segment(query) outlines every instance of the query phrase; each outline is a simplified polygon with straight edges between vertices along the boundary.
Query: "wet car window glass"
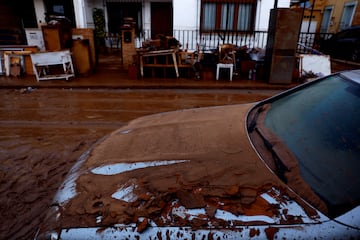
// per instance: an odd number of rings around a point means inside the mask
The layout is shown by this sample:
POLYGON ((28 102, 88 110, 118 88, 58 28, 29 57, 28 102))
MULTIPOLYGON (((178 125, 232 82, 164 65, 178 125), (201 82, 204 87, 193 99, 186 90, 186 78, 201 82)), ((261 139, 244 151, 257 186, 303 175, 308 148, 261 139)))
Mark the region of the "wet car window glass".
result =
POLYGON ((319 82, 312 86, 279 99, 272 103, 271 107, 266 116, 264 125, 281 138, 299 162, 300 172, 303 178, 320 197, 327 203, 330 213, 336 215, 358 203, 360 199, 360 179, 358 175, 360 171, 360 85, 344 79, 339 76, 335 75, 323 81, 319 82))

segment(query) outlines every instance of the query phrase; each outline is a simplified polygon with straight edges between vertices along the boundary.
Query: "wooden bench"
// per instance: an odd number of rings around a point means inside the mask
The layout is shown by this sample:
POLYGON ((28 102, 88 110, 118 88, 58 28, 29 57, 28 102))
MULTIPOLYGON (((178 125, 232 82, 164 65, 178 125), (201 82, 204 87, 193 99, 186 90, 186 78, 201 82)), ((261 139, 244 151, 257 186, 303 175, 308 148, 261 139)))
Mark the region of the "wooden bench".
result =
POLYGON ((74 77, 74 69, 71 55, 70 50, 63 50, 61 51, 56 51, 42 52, 31 54, 31 58, 33 65, 33 67, 37 81, 43 80, 58 79, 64 79, 68 80, 70 77, 74 77), (56 65, 59 72, 52 72, 50 67, 55 67, 56 65))

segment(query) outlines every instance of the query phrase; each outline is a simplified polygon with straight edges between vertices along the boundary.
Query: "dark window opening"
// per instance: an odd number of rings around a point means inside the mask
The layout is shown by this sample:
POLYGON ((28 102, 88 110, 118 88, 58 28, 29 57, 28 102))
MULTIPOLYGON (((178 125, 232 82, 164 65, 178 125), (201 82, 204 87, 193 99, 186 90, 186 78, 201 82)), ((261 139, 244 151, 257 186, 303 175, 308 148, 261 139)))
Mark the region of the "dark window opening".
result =
POLYGON ((74 10, 73 1, 71 0, 65 0, 67 1, 61 0, 55 0, 51 1, 49 0, 45 0, 44 2, 46 11, 45 16, 46 14, 46 20, 47 22, 59 16, 64 17, 70 22, 72 27, 76 27, 75 17, 74 10))
POLYGON ((120 33, 120 31, 123 25, 133 21, 133 24, 135 28, 135 31, 137 35, 141 33, 142 31, 142 4, 140 3, 120 3, 116 2, 110 3, 111 2, 107 3, 108 23, 108 29, 109 33, 115 34, 120 33))

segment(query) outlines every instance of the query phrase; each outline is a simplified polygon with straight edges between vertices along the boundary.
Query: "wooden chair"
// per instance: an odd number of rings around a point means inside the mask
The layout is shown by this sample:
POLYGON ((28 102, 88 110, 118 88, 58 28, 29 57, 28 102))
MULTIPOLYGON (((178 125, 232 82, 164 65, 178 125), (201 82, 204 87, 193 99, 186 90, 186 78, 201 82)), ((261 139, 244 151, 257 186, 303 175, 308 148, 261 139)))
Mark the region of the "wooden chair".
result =
POLYGON ((217 80, 219 79, 220 69, 226 68, 224 69, 229 69, 230 73, 230 81, 232 81, 233 74, 234 70, 235 62, 235 45, 231 44, 224 44, 219 46, 219 60, 217 64, 216 76, 216 80, 217 80))

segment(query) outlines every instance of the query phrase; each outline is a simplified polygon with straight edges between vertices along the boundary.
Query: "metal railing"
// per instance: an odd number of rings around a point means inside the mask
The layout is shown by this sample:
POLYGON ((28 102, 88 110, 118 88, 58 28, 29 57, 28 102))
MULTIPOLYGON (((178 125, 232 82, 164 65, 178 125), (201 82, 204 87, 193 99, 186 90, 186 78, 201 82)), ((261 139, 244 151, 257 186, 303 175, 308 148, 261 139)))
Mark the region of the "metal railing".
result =
POLYGON ((333 34, 329 33, 305 33, 303 32, 299 34, 297 53, 311 53, 318 54, 321 52, 318 52, 321 42, 322 41, 330 38, 333 34))
MULTIPOLYGON (((256 47, 261 48, 265 48, 267 39, 268 31, 255 31, 250 33, 248 32, 219 33, 217 32, 203 33, 201 34, 199 30, 173 30, 173 37, 177 39, 182 45, 184 49, 192 50, 196 50, 199 45, 201 50, 217 49, 220 44, 230 43, 239 46, 245 46, 245 45, 249 48, 254 48, 256 47)), ((148 31, 144 31, 140 40, 141 42, 147 39, 151 39, 151 34, 150 30, 146 30, 148 31)))
MULTIPOLYGON (((217 49, 219 45, 228 43, 236 45, 240 47, 245 46, 250 49, 255 48, 259 48, 263 49, 266 48, 269 31, 238 32, 231 32, 221 33, 217 32, 203 33, 201 34, 199 30, 173 30, 173 37, 177 39, 182 45, 182 49, 195 50, 199 47, 200 49, 204 51, 213 49, 217 49)), ((307 53, 312 51, 315 53, 318 48, 321 41, 328 38, 333 35, 329 33, 311 33, 301 32, 299 35, 297 52, 302 53, 307 53)), ((140 44, 144 41, 151 38, 151 34, 150 30, 144 30, 141 37, 137 37, 140 44)))

